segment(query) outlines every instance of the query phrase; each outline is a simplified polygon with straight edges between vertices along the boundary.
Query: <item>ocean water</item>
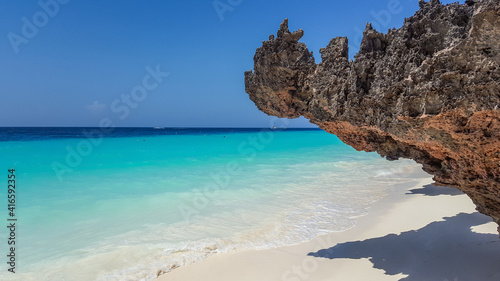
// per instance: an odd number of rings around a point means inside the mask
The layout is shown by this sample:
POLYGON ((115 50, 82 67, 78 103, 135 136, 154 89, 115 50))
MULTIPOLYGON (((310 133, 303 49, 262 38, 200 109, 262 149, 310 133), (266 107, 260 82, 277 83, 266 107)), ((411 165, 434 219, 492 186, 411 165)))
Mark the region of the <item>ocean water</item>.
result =
POLYGON ((0 280, 152 280, 160 273, 202 260, 212 254, 252 249, 264 249, 305 242, 319 235, 348 229, 355 224, 355 218, 366 214, 369 207, 401 180, 400 176, 419 165, 409 160, 390 162, 373 153, 357 152, 333 135, 314 129, 267 130, 263 129, 214 129, 118 128, 109 133, 90 128, 0 128, 0 178, 4 178, 0 200, 1 220, 6 225, 0 228, 0 253, 8 253, 7 236, 7 181, 8 169, 15 168, 16 180, 16 275, 7 271, 6 254, 2 254, 0 280))

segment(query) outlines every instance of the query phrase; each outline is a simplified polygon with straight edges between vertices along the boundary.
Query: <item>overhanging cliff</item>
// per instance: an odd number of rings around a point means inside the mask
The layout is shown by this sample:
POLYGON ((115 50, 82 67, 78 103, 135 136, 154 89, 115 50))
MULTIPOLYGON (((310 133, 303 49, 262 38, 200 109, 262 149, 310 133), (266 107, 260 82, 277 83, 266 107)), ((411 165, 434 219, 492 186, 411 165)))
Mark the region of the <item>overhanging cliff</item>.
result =
POLYGON ((358 54, 353 62, 348 60, 348 39, 344 37, 333 38, 326 48, 320 50, 322 61, 318 65, 305 44, 297 41, 304 35, 302 30, 289 32, 287 19, 282 23, 276 37, 272 36, 258 48, 254 57, 254 71, 245 72, 246 91, 258 108, 269 115, 291 118, 303 116, 323 129, 338 136, 342 141, 358 150, 375 151, 390 160, 408 157, 422 164, 425 171, 433 175, 436 183, 459 188, 470 196, 479 211, 490 216, 500 225, 500 0, 467 0, 465 4, 442 5, 438 0, 427 2, 420 0, 420 10, 413 16, 405 20, 404 25, 385 34, 380 33, 367 24, 358 54))

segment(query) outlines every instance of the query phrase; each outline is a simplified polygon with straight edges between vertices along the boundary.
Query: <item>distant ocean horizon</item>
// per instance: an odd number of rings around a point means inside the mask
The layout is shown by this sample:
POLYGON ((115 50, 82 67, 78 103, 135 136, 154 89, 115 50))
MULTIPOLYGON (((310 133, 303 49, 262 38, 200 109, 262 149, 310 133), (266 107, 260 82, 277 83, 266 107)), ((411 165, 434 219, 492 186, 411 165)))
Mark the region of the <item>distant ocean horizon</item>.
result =
MULTIPOLYGON (((359 152, 341 142, 337 137, 316 128, 210 128, 118 127, 106 132, 101 128, 83 127, 0 127, 0 172, 6 180, 9 169, 15 169, 16 181, 17 254, 17 280, 153 280, 158 273, 167 272, 177 267, 200 261, 213 254, 244 250, 271 248, 302 243, 320 235, 348 229, 355 225, 355 219, 367 213, 370 206, 388 193, 391 187, 406 179, 398 177, 419 165, 409 160, 390 162, 373 153, 359 152)), ((1 216, 4 221, 8 218, 6 192, 2 192, 1 216)), ((5 270, 1 270, 0 279, 16 280, 5 270)), ((0 248, 2 252, 7 252, 7 242, 2 238, 0 248)), ((7 228, 1 227, 0 236, 7 237, 7 228)))
POLYGON ((290 128, 276 127, 272 128, 268 127, 183 127, 113 127, 109 128, 93 127, 42 127, 20 126, 5 127, 0 126, 0 141, 33 140, 64 138, 90 138, 83 133, 86 131, 102 132, 103 137, 124 137, 133 135, 140 136, 152 136, 182 134, 204 134, 208 133, 215 134, 237 132, 251 132, 263 130, 286 130, 290 131, 313 130, 322 130, 318 128, 290 128))

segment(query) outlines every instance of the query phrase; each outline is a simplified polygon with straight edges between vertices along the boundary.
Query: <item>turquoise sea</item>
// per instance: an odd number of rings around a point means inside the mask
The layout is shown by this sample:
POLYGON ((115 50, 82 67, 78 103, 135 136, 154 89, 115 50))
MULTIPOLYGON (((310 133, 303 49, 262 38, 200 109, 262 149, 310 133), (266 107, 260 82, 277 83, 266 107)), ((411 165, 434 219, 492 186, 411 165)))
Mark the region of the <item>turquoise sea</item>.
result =
POLYGON ((3 180, 0 204, 0 219, 5 225, 0 228, 1 280, 153 280, 159 273, 202 260, 211 254, 251 249, 263 249, 305 242, 321 234, 348 229, 355 224, 355 218, 364 215, 372 204, 384 196, 400 180, 398 175, 419 166, 410 160, 390 162, 373 153, 358 152, 343 143, 335 136, 317 129, 182 129, 160 128, 119 128, 105 132, 98 128, 0 128, 0 176, 3 180), (7 175, 9 169, 16 169, 16 275, 7 271, 8 237, 7 175))

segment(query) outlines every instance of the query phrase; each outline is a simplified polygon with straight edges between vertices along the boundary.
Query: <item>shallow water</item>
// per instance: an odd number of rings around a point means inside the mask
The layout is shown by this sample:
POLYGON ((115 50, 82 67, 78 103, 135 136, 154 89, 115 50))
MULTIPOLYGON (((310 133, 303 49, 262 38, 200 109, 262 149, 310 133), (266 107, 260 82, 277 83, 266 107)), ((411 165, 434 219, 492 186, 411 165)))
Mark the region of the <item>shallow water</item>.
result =
MULTIPOLYGON (((9 168, 16 168, 17 254, 16 279, 21 280, 153 280, 158 272, 199 261, 214 253, 248 249, 262 249, 305 242, 321 234, 348 229, 354 225, 356 217, 366 214, 368 208, 387 193, 390 186, 397 182, 397 175, 417 165, 409 160, 389 162, 372 153, 357 152, 334 136, 319 130, 197 129, 149 129, 145 128, 117 129, 101 138, 90 139, 82 132, 90 128, 24 129, 0 128, 0 172, 6 175, 9 168)), ((8 216, 6 198, 0 206, 2 219, 8 216)), ((2 252, 7 252, 7 242, 2 238, 0 245, 2 252)), ((13 278, 6 270, 1 270, 0 278, 13 278)), ((0 237, 7 237, 7 230, 2 226, 0 237)))

